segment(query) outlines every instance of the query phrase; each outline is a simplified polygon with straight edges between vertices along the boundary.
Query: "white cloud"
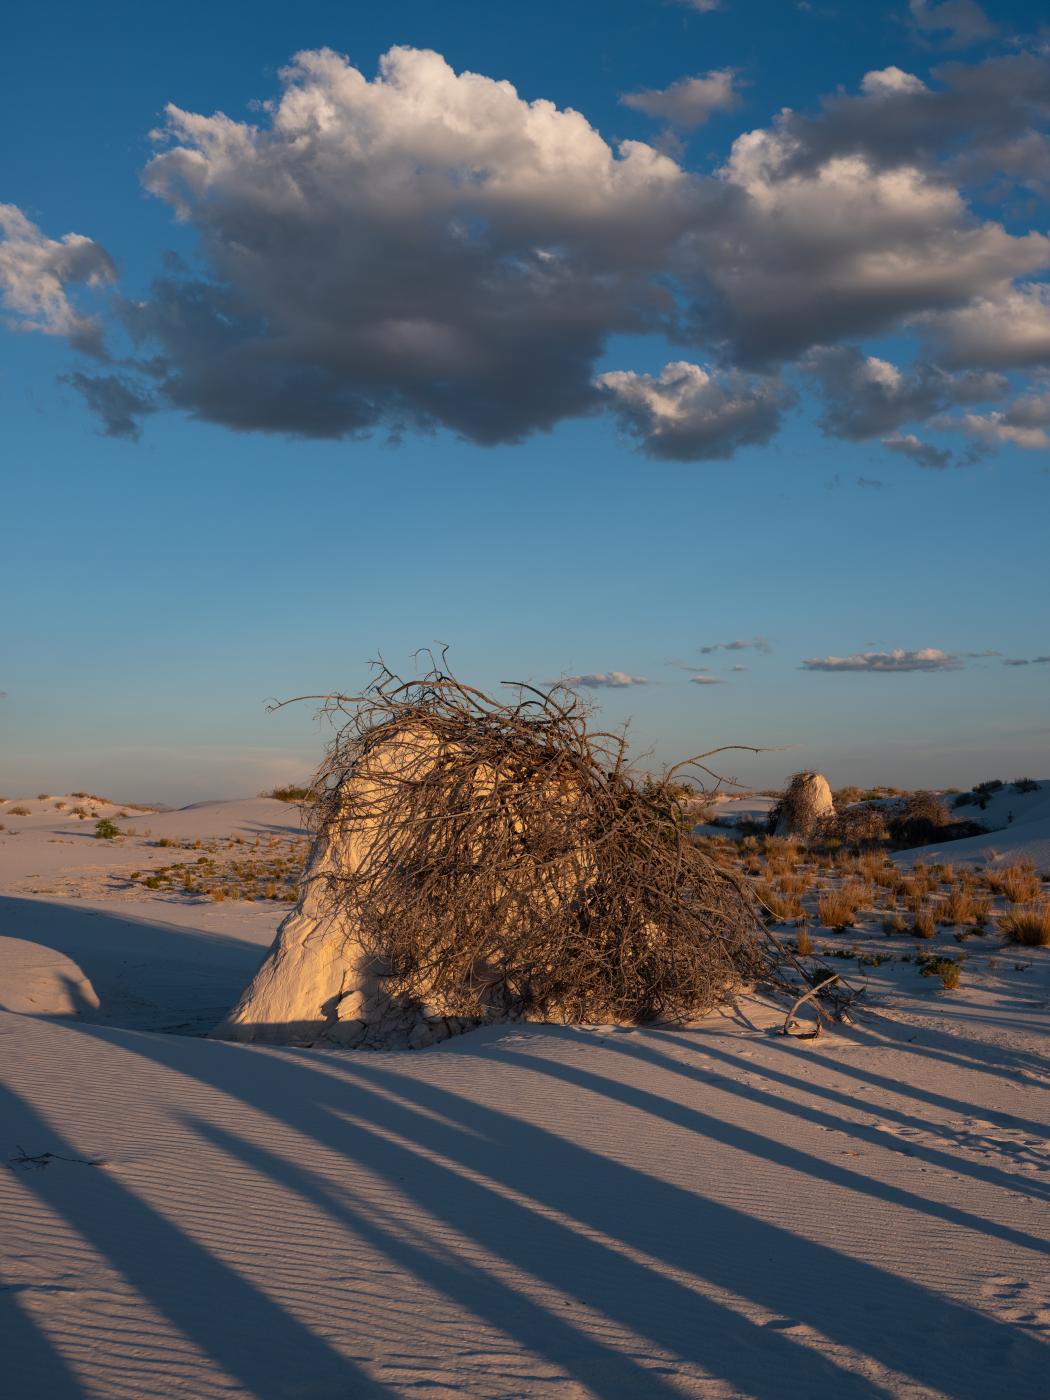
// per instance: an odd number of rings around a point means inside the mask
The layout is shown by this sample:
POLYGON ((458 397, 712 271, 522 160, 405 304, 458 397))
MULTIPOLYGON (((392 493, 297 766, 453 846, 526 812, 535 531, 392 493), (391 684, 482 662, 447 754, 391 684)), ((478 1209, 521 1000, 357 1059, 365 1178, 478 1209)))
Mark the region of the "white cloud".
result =
POLYGON ((127 325, 140 340, 157 344, 169 367, 163 392, 195 415, 243 428, 337 437, 379 425, 442 424, 482 443, 512 440, 595 406, 592 366, 611 330, 645 330, 667 297, 652 282, 688 221, 697 190, 678 164, 646 143, 627 141, 614 151, 579 112, 521 98, 510 83, 452 69, 436 52, 394 47, 371 80, 331 50, 302 53, 283 75, 284 91, 265 121, 255 125, 167 108, 166 147, 147 166, 144 184, 198 230, 213 281, 169 277, 143 305, 126 307, 127 325))
POLYGON ((965 433, 989 446, 1010 445, 1031 450, 1039 450, 1050 447, 1050 438, 1045 427, 1020 424, 1010 421, 1009 413, 996 411, 985 415, 967 414, 954 421, 965 433))
POLYGON ((866 97, 881 98, 894 98, 904 94, 928 93, 929 89, 918 77, 903 70, 896 66, 890 66, 885 69, 868 71, 861 80, 861 91, 866 97))
POLYGON ((943 416, 935 421, 936 426, 961 430, 987 447, 1010 445, 1032 450, 1040 450, 1050 447, 1050 389, 1031 389, 1017 398, 1004 409, 982 414, 967 414, 957 417, 943 416))
POLYGON ((721 678, 706 674, 697 674, 690 677, 691 683, 704 686, 719 685, 726 683, 721 678))
POLYGON ((813 164, 802 140, 786 117, 774 129, 752 131, 737 138, 720 175, 730 194, 731 243, 720 228, 707 238, 698 233, 695 247, 719 296, 706 311, 710 332, 725 334, 740 361, 757 363, 794 357, 815 344, 829 344, 848 336, 875 333, 920 313, 952 309, 1003 285, 1007 279, 1050 265, 1050 240, 1038 232, 1015 237, 993 220, 975 220, 960 192, 915 163, 883 168, 861 152, 834 154, 813 164))
POLYGON ((116 279, 112 259, 100 245, 79 234, 68 233, 60 240, 51 240, 14 205, 0 203, 0 294, 11 328, 67 337, 78 348, 97 353, 102 340, 98 322, 79 313, 66 294, 72 284, 102 285, 116 279))
POLYGON ((667 364, 658 376, 627 371, 613 371, 600 375, 595 383, 607 394, 623 427, 639 440, 642 449, 650 455, 676 460, 730 458, 739 447, 767 442, 779 425, 781 410, 789 396, 781 384, 766 378, 751 378, 732 371, 720 375, 690 362, 678 361, 667 364))
POLYGON ((620 100, 625 105, 648 115, 665 119, 673 125, 685 129, 691 129, 706 123, 714 112, 731 110, 739 104, 739 97, 735 87, 735 70, 731 68, 709 71, 706 75, 682 78, 663 90, 645 90, 624 95, 620 100))
POLYGON ((963 663, 958 655, 946 652, 938 648, 925 648, 912 651, 901 649, 855 653, 845 657, 831 656, 820 658, 808 658, 802 662, 802 669, 813 671, 834 672, 880 672, 948 671, 961 669, 963 663))
MULTIPOLYGON (((1050 294, 1038 277, 1050 264, 1050 239, 1038 231, 1016 233, 971 208, 959 173, 1047 125, 1050 61, 1033 52, 938 68, 927 83, 895 66, 867 73, 857 93, 836 92, 811 116, 784 110, 768 126, 741 134, 715 177, 692 172, 645 142, 610 143, 577 111, 521 97, 509 83, 453 69, 436 52, 394 47, 370 78, 329 49, 300 54, 282 76, 282 92, 250 122, 171 108, 144 181, 199 237, 194 267, 170 261, 145 297, 113 300, 114 316, 138 350, 113 373, 68 376, 111 433, 133 436, 143 415, 167 407, 238 430, 333 438, 443 427, 481 444, 510 442, 605 406, 650 454, 678 460, 728 458, 741 446, 770 440, 791 397, 773 371, 812 354, 829 432, 914 446, 898 427, 976 400, 977 379, 921 363, 904 372, 841 341, 887 331, 924 335, 945 364, 1002 367, 1050 362, 1050 294), (658 374, 594 373, 612 335, 663 335, 691 349, 658 374)), ((55 242, 7 205, 7 240, 0 244, 0 268, 13 321, 101 353, 100 327, 69 299, 72 282, 102 283, 114 275, 106 252, 79 235, 55 242)), ((694 81, 712 98, 731 94, 725 69, 694 81)), ((994 414, 970 414, 986 441, 1004 441, 994 414)), ((1005 428, 1028 430, 1003 409, 1005 428)))
POLYGON ((636 686, 645 686, 651 683, 648 678, 619 671, 612 671, 607 673, 591 673, 564 677, 556 683, 572 688, 581 687, 592 689, 611 688, 615 689, 636 686))
POLYGON ((933 352, 945 363, 956 365, 978 365, 1002 368, 1017 368, 1050 363, 1050 284, 1028 282, 1012 287, 1006 284, 991 295, 978 298, 966 306, 946 313, 922 317, 919 325, 926 332, 933 352))

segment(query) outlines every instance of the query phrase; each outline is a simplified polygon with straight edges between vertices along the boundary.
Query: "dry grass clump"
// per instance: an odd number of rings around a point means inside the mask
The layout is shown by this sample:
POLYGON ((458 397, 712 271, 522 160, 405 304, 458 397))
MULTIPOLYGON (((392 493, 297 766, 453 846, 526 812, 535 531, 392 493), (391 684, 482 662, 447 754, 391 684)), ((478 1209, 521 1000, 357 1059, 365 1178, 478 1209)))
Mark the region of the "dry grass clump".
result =
POLYGON ((856 913, 862 902, 855 888, 844 887, 826 891, 818 897, 818 917, 822 927, 833 928, 842 928, 851 927, 855 922, 856 913))
MULTIPOLYGON (((637 1022, 655 1017, 690 1018, 731 997, 733 988, 768 971, 767 943, 747 883, 716 864, 689 838, 674 768, 663 779, 639 781, 627 771, 624 737, 588 730, 586 709, 576 694, 559 688, 545 693, 520 685, 514 703, 502 704, 436 669, 421 680, 404 682, 383 667, 364 696, 327 698, 324 711, 340 726, 314 782, 313 826, 333 840, 366 840, 366 854, 354 869, 329 878, 328 901, 386 970, 385 989, 394 998, 442 1005, 446 1014, 482 1018, 504 1010, 554 1020, 637 1022)), ((703 770, 704 754, 688 762, 703 770)))
POLYGON ((937 922, 950 925, 972 923, 976 921, 976 906, 972 893, 960 885, 951 885, 946 896, 937 907, 936 914, 937 922))
POLYGON ((756 896, 777 921, 782 922, 802 918, 805 911, 800 899, 794 895, 784 893, 775 886, 767 882, 756 882, 754 889, 756 896))
POLYGON ((1013 941, 1026 946, 1050 947, 1050 903, 1034 903, 1006 911, 999 919, 999 928, 1006 937, 1013 941))
POLYGON ((1028 903, 1038 899, 1043 888, 1031 862, 1018 862, 998 871, 987 871, 984 877, 985 886, 991 893, 1002 897, 1012 904, 1028 903))
POLYGON ((923 906, 916 911, 913 918, 912 929, 914 936, 926 939, 934 938, 936 930, 936 921, 933 910, 927 906, 923 906))
POLYGON ((31 814, 30 809, 22 805, 16 805, 7 809, 7 815, 14 816, 27 816, 31 814))

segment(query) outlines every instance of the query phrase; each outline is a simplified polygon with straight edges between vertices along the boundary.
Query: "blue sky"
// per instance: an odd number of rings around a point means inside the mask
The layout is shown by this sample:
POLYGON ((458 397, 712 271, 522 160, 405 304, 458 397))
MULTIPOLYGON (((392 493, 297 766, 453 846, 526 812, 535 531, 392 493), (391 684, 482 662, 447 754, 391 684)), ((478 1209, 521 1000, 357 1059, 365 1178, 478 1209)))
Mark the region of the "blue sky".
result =
POLYGON ((844 781, 943 784, 1048 772, 1046 515, 1050 304, 1045 300, 1048 155, 1046 49, 1035 5, 802 5, 725 0, 720 10, 638 1, 595 5, 180 6, 177 24, 137 6, 24 8, 3 62, 8 121, 17 127, 0 194, 25 222, 7 222, 6 334, 0 335, 0 393, 5 425, 3 790, 80 788, 175 802, 252 792, 311 770, 324 740, 308 706, 269 715, 267 697, 359 687, 371 656, 407 670, 416 647, 448 641, 457 673, 481 685, 572 676, 655 763, 727 742, 780 748, 729 768, 763 786, 807 765, 844 781), (301 167, 303 140, 273 136, 274 103, 297 91, 326 112, 354 67, 363 75, 333 119, 336 137, 301 167), (250 159, 215 126, 151 142, 168 104, 268 132, 250 159), (377 62, 395 45, 441 53, 453 72, 407 62, 376 85, 377 62), (902 304, 883 315, 867 277, 899 265, 902 304), (297 52, 335 51, 305 77, 279 78, 297 52), (513 84, 518 97, 482 85, 460 101, 463 70, 513 84), (522 105, 554 103, 549 148, 522 105), (555 309, 534 290, 551 264, 560 278, 555 309), (749 132, 764 132, 759 175, 743 158, 749 132), (560 136, 566 108, 582 114, 592 134, 560 136), (553 159, 578 161, 566 179, 544 173, 553 159), (207 188, 193 189, 191 161, 208 163, 207 188), (642 143, 635 176, 618 142, 642 143), (368 129, 367 162, 344 152, 368 129))

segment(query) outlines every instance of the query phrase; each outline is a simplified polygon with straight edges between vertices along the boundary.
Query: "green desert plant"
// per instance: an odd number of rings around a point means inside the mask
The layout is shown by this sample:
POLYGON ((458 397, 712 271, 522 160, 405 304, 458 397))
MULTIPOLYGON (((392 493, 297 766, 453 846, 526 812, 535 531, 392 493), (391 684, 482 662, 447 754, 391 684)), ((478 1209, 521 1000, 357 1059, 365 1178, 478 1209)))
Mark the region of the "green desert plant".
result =
POLYGON ((94 834, 97 839, 108 840, 114 839, 122 834, 119 828, 114 822, 107 818, 102 818, 95 823, 94 834))
POLYGON ((955 959, 944 956, 930 955, 919 956, 919 971, 921 976, 934 976, 939 977, 944 988, 950 990, 958 986, 961 976, 961 963, 955 959))

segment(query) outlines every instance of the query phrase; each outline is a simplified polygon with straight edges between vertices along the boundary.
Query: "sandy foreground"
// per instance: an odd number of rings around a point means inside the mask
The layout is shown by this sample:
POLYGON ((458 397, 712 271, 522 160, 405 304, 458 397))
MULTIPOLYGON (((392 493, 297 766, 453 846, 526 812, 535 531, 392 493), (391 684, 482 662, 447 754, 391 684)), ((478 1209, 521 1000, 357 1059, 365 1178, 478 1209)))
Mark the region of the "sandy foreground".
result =
MULTIPOLYGON (((0 1384, 4 1397, 169 1397, 321 1400, 384 1395, 626 1397, 1044 1397, 1050 1394, 1050 950, 989 947, 969 960, 962 987, 950 993, 899 962, 850 972, 869 989, 855 1025, 810 1043, 777 1034, 784 1013, 755 999, 687 1031, 495 1027, 419 1053, 362 1054, 231 1045, 200 1038, 241 992, 289 905, 146 889, 126 877, 168 863, 296 847, 296 810, 266 799, 120 818, 138 833, 113 843, 93 839, 93 822, 31 798, 0 834, 0 1384)), ((1012 856, 1050 844, 1050 824, 1034 821, 995 835, 1012 856)))

